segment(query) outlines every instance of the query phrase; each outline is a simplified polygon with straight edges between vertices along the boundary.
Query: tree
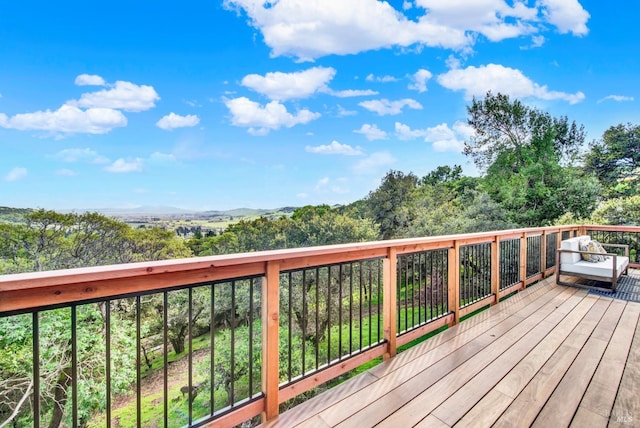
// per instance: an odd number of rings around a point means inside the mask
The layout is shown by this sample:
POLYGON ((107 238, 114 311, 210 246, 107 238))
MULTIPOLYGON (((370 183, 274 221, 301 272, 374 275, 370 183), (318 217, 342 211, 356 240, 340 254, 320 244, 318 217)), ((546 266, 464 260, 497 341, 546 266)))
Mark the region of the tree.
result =
POLYGON ((617 198, 611 199, 604 202, 593 212, 591 219, 598 224, 621 225, 637 225, 640 220, 640 195, 633 195, 635 196, 617 198))
POLYGON ((352 218, 342 214, 326 205, 315 207, 305 207, 295 211, 290 221, 283 223, 286 225, 285 232, 290 247, 303 247, 369 241, 377 240, 377 232, 374 223, 369 219, 352 218))
POLYGON ((471 106, 467 108, 470 117, 468 123, 475 129, 475 135, 465 146, 465 154, 472 156, 476 165, 486 171, 483 188, 496 202, 509 211, 511 221, 523 226, 539 226, 552 223, 568 211, 573 211, 581 216, 594 207, 599 188, 594 177, 589 174, 577 174, 574 166, 563 166, 568 162, 576 160, 577 154, 584 140, 584 129, 573 122, 569 123, 566 117, 555 118, 546 113, 526 106, 517 100, 511 101, 508 96, 500 94, 494 95, 489 92, 483 100, 474 99, 471 106))
POLYGON ((404 230, 410 224, 414 217, 412 206, 414 199, 414 195, 418 182, 418 178, 412 173, 405 175, 402 171, 388 171, 381 184, 375 191, 370 192, 367 198, 368 209, 373 220, 378 224, 380 231, 380 235, 382 239, 389 239, 401 236, 404 230))
POLYGON ((640 176, 640 126, 634 126, 630 123, 626 125, 621 124, 611 127, 604 132, 601 140, 592 142, 589 151, 584 157, 586 171, 595 175, 601 182, 606 192, 607 197, 629 196, 637 193, 640 176))
MULTIPOLYGON (((41 411, 42 427, 48 419, 48 427, 53 428, 63 425, 71 425, 70 401, 68 397, 72 371, 71 310, 67 308, 40 312, 38 335, 40 343, 41 411)), ((28 395, 33 387, 32 349, 33 349, 31 316, 21 315, 0 318, 0 416, 13 415, 14 421, 20 422, 17 426, 28 426, 32 424, 31 400, 20 401, 19 397, 28 395)), ((83 426, 94 412, 103 409, 106 377, 104 336, 105 330, 104 310, 97 303, 77 306, 77 318, 78 404, 79 425, 83 426)), ((135 373, 135 324, 125 319, 119 311, 111 311, 111 349, 112 363, 111 380, 112 392, 116 394, 126 392, 135 373)))
MULTIPOLYGON (((584 126, 579 126, 574 122, 569 123, 566 116, 558 118, 551 117, 548 113, 526 106, 518 100, 511 101, 508 95, 499 94, 493 95, 489 90, 484 99, 473 98, 471 106, 467 106, 468 117, 468 124, 473 128, 475 133, 469 142, 465 142, 464 153, 472 157, 477 166, 484 171, 495 162, 500 154, 505 151, 512 151, 516 156, 514 160, 524 160, 522 150, 537 141, 547 141, 552 144, 552 150, 558 157, 558 161, 572 162, 576 157, 584 141, 585 135, 584 126)), ((516 163, 515 168, 524 164, 516 163)))

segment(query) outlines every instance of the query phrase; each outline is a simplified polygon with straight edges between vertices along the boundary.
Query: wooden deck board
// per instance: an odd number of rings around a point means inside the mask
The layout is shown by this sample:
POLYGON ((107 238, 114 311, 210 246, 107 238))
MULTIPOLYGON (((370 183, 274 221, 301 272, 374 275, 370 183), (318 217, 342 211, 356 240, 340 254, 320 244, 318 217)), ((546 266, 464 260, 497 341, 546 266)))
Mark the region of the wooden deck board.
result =
POLYGON ((528 383, 566 338, 581 321, 588 310, 590 310, 595 302, 584 299, 578 307, 557 324, 553 330, 538 343, 530 343, 529 352, 523 356, 512 353, 503 355, 492 364, 499 368, 500 377, 495 376, 491 373, 480 373, 472 382, 478 384, 482 395, 473 397, 466 397, 462 395, 464 389, 454 394, 460 398, 454 397, 449 400, 450 404, 449 409, 437 409, 435 415, 444 410, 450 415, 446 419, 452 425, 464 416, 457 426, 477 426, 477 422, 480 417, 488 424, 494 422, 528 383), (498 397, 498 403, 493 395, 488 394, 491 389, 495 389, 497 394, 502 394, 504 398, 498 397), (490 413, 494 419, 490 419, 490 413), (517 363, 514 368, 513 363, 517 363))
MULTIPOLYGON (((640 396, 638 393, 638 384, 640 384, 640 326, 636 322, 636 327, 633 340, 620 386, 610 418, 609 427, 622 427, 637 426, 640 422, 640 396)), ((640 303, 630 303, 628 304, 633 306, 637 309, 640 303)))
POLYGON ((268 427, 371 427, 418 427, 553 426, 595 427, 600 426, 633 426, 640 421, 640 401, 636 386, 640 381, 640 304, 594 295, 577 288, 556 286, 551 278, 525 290, 484 312, 449 329, 329 391, 298 406, 264 425, 268 427))
POLYGON ((608 346, 596 371, 586 391, 571 425, 575 427, 590 426, 606 426, 609 419, 622 377, 638 319, 638 305, 629 305, 622 301, 613 301, 611 310, 625 309, 612 336, 608 346))

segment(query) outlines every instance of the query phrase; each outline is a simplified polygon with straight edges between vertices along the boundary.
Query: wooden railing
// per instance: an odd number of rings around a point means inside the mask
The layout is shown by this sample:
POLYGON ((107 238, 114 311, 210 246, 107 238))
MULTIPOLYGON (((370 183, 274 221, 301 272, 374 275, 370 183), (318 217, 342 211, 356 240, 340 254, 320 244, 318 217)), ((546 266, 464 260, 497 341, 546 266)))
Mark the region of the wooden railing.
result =
MULTIPOLYGON (((70 380, 61 411, 74 425, 78 424, 78 407, 82 392, 77 385, 87 353, 79 348, 78 337, 86 326, 77 320, 86 318, 99 325, 104 361, 99 377, 106 398, 100 407, 109 427, 116 412, 113 404, 116 393, 113 355, 127 350, 110 335, 117 325, 127 325, 135 335, 130 393, 136 396, 136 425, 144 427, 143 378, 149 369, 161 374, 161 390, 155 406, 162 407, 165 427, 176 423, 171 418, 172 407, 182 406, 185 426, 231 426, 261 415, 264 421, 277 417, 281 403, 378 357, 393 358, 399 347, 444 326, 456 324, 462 318, 555 272, 555 251, 562 239, 588 231, 619 231, 611 227, 560 226, 272 251, 0 276, 0 318, 20 317, 31 326, 31 384, 0 415, 8 418, 20 403, 20 413, 30 413, 35 427, 43 425, 56 403, 50 398, 56 377, 46 372, 43 347, 48 343, 42 326, 55 311, 68 311, 68 357, 62 369, 70 380), (178 319, 186 319, 185 348, 186 372, 177 380, 169 369, 172 329, 178 319), (149 310, 155 311, 155 327, 145 326, 143 319, 149 310), (195 338, 205 340, 204 355, 196 354, 195 338), (152 366, 148 350, 157 350, 159 366, 152 366), (94 307, 99 319, 82 315, 94 307), (174 384, 181 383, 182 398, 174 392, 174 384), (194 321, 199 315, 204 319, 205 330, 194 321), (151 330, 157 344, 151 343, 151 330)), ((623 231, 640 235, 640 227, 623 231)))

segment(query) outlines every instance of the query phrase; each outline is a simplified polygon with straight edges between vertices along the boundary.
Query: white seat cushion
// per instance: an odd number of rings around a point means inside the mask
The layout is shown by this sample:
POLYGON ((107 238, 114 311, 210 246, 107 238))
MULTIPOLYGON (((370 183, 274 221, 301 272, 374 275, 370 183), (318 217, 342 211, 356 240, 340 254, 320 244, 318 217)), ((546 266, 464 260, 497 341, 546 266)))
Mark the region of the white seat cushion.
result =
MULTIPOLYGON (((605 278, 612 278, 613 261, 613 257, 609 257, 604 261, 596 263, 581 260, 572 264, 562 264, 561 271, 568 273, 574 273, 587 275, 598 276, 605 278)), ((624 256, 616 256, 617 268, 616 272, 618 276, 626 269, 629 263, 629 258, 624 256)))

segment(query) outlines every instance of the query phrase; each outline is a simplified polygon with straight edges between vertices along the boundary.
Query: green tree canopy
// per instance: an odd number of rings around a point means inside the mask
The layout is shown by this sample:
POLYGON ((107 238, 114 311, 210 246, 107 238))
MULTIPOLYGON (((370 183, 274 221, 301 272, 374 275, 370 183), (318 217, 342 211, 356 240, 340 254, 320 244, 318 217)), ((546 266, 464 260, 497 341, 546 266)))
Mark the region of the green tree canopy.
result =
POLYGON ((389 239, 401 236, 414 217, 413 203, 415 195, 415 191, 418 185, 418 178, 413 173, 405 174, 400 171, 392 171, 388 172, 382 180, 381 185, 374 191, 370 192, 367 198, 367 206, 371 217, 379 227, 380 231, 380 235, 382 239, 389 239))
POLYGON ((631 124, 611 126, 604 133, 601 140, 592 142, 590 150, 585 156, 584 162, 586 171, 596 175, 604 187, 607 197, 628 196, 637 193, 640 176, 640 126, 635 126, 631 124))
POLYGON ((572 212, 578 217, 587 217, 594 207, 599 193, 598 181, 590 174, 582 174, 572 165, 566 165, 566 161, 575 160, 578 152, 584 141, 584 129, 565 117, 555 118, 546 113, 526 106, 517 100, 510 100, 508 96, 500 94, 494 95, 489 92, 483 100, 474 99, 472 105, 468 108, 469 118, 468 123, 475 129, 475 136, 465 146, 465 153, 473 158, 476 165, 486 171, 482 188, 498 203, 509 212, 510 221, 522 226, 539 226, 552 223, 565 213, 572 212))
MULTIPOLYGON (((584 127, 568 121, 566 116, 555 118, 547 113, 525 105, 517 99, 511 100, 508 95, 487 93, 483 100, 474 97, 471 106, 467 107, 469 125, 474 129, 475 133, 469 142, 465 142, 464 153, 471 156, 476 164, 480 169, 485 170, 493 164, 501 153, 505 151, 512 151, 516 154, 515 161, 524 160, 524 149, 541 141, 546 141, 552 144, 552 152, 557 156, 559 161, 571 162, 575 159, 584 141, 585 135, 584 127)), ((516 161, 516 166, 525 165, 516 161)))

